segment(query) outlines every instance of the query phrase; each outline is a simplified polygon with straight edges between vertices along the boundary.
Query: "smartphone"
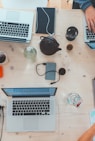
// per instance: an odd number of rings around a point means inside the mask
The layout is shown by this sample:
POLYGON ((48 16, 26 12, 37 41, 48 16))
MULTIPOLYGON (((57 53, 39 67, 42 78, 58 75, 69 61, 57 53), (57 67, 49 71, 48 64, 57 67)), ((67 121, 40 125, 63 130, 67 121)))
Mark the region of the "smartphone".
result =
POLYGON ((46 68, 45 79, 48 80, 55 80, 56 78, 56 63, 55 63, 50 62, 46 63, 46 68))

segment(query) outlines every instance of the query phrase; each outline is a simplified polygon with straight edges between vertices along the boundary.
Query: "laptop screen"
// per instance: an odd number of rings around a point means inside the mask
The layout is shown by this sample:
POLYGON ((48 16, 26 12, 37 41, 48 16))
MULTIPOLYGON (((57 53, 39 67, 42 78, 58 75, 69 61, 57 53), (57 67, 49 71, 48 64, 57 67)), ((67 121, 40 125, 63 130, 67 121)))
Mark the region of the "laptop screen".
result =
POLYGON ((55 93, 57 89, 56 87, 38 87, 40 88, 36 87, 34 88, 2 88, 3 92, 8 96, 20 97, 35 96, 51 96, 55 95, 55 93))

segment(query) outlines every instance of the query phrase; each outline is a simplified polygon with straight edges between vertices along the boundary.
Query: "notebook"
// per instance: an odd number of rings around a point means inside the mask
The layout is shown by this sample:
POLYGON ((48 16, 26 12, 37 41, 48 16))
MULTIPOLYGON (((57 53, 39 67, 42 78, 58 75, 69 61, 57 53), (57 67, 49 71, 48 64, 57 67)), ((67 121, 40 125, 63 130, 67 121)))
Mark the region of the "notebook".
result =
POLYGON ((55 8, 45 8, 39 7, 37 8, 36 23, 36 33, 51 34, 55 33, 54 32, 55 24, 55 8))
POLYGON ((33 12, 19 11, 14 10, 16 11, 5 9, 0 9, 0 40, 7 41, 22 42, 29 43, 31 40, 32 34, 32 30, 33 22, 34 14, 33 12))
POLYGON ((34 88, 2 88, 3 92, 8 96, 7 106, 6 115, 6 128, 7 132, 19 132, 36 131, 54 131, 56 127, 55 116, 56 109, 55 106, 55 96, 57 88, 55 87, 38 87, 34 88))
POLYGON ((84 27, 83 25, 84 29, 84 41, 91 49, 95 49, 95 33, 91 32, 88 28, 87 23, 85 18, 83 19, 84 23, 84 27))

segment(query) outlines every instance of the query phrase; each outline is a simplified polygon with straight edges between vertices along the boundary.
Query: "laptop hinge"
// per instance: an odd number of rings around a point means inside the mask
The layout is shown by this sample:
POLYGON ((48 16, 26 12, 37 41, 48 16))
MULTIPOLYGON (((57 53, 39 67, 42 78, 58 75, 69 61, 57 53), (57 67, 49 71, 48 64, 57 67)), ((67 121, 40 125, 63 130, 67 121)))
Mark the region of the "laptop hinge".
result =
POLYGON ((26 42, 26 39, 18 38, 5 37, 0 36, 0 40, 8 41, 15 42, 26 42))
POLYGON ((27 98, 25 97, 30 98, 36 97, 34 98, 38 97, 36 98, 46 97, 50 97, 50 95, 47 96, 43 95, 44 96, 41 95, 39 96, 11 96, 14 98, 27 98))
POLYGON ((89 43, 95 43, 95 40, 91 40, 93 41, 89 41, 89 43))

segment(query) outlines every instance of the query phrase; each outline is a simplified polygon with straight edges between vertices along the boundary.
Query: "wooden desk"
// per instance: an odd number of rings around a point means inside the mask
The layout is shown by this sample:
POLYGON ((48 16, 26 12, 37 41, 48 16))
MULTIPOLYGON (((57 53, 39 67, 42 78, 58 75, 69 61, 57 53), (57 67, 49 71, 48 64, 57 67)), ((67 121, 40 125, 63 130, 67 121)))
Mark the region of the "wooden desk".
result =
MULTIPOLYGON (((83 25, 82 21, 83 13, 79 10, 57 10, 56 13, 56 25, 55 29, 56 33, 55 39, 60 43, 60 48, 61 46, 62 50, 51 56, 46 56, 42 54, 39 48, 40 36, 42 35, 33 34, 31 42, 31 46, 35 47, 37 51, 37 57, 36 62, 32 64, 32 63, 27 60, 24 56, 23 51, 24 53, 24 48, 29 45, 27 45, 18 43, 4 42, 0 42, 0 50, 6 52, 8 56, 9 62, 4 65, 4 77, 0 79, 0 87, 19 87, 46 86, 51 86, 50 83, 52 81, 45 81, 44 76, 42 77, 38 76, 35 70, 35 64, 50 61, 58 63, 57 64, 57 70, 62 67, 66 68, 66 73, 63 77, 62 75, 59 82, 53 85, 58 87, 58 90, 56 94, 57 108, 58 109, 56 113, 56 131, 52 133, 38 133, 34 132, 22 133, 7 133, 5 129, 6 121, 6 113, 5 115, 5 119, 3 133, 2 141, 17 141, 15 140, 22 141, 77 141, 78 137, 90 126, 89 112, 94 108, 93 99, 92 78, 94 78, 95 76, 95 51, 90 49, 84 42, 83 39, 83 25), (77 108, 73 106, 66 103, 65 99, 68 93, 70 93, 73 92, 79 93, 83 100, 83 102, 79 108, 77 108), (74 41, 69 41, 65 38, 65 34, 67 29, 69 26, 76 26, 78 29, 79 33, 77 37, 74 41), (71 51, 67 51, 66 47, 70 42, 73 46, 73 50, 71 51)), ((5 98, 5 104, 7 98, 1 90, 0 91, 0 95, 4 100, 5 98)))
MULTIPOLYGON (((69 2, 66 1, 68 0, 49 0, 48 3, 48 7, 52 7, 64 9, 72 9, 72 6, 73 0, 69 0, 69 2)), ((2 7, 2 0, 0 0, 0 7, 2 7)))

